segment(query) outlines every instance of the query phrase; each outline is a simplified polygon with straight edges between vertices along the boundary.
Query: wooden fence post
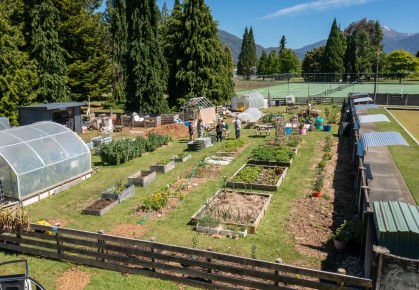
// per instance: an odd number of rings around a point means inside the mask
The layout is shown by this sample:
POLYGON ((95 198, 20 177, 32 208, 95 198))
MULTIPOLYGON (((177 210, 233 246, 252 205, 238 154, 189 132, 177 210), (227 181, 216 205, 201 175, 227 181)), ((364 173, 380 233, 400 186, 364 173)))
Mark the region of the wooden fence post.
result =
MULTIPOLYGON (((98 248, 98 252, 101 253, 105 253, 105 249, 98 248)), ((102 243, 104 244, 106 243, 105 240, 99 239, 98 238, 98 243, 102 243)), ((102 235, 106 232, 103 229, 99 231, 99 232, 97 233, 102 235)), ((105 259, 101 258, 103 259, 97 258, 99 260, 103 262, 105 262, 105 259)))
MULTIPOLYGON (((206 258, 206 259, 208 263, 212 263, 212 259, 209 257, 206 258)), ((210 245, 207 249, 207 251, 212 252, 213 250, 213 249, 210 245)), ((207 270, 208 273, 212 273, 212 271, 209 267, 207 270)), ((212 280, 209 280, 208 283, 212 284, 212 280)))
MULTIPOLYGON (((153 243, 157 242, 156 241, 156 237, 151 237, 150 241, 153 243)), ((153 254, 155 251, 154 246, 153 248, 153 244, 152 243, 150 249, 153 254)), ((154 265, 155 261, 154 255, 152 255, 152 259, 151 260, 154 265)), ((152 271, 155 272, 156 272, 156 271, 155 267, 152 267, 152 271)))
MULTIPOLYGON (((59 246, 63 245, 62 241, 61 240, 62 234, 58 232, 58 228, 60 227, 60 223, 55 223, 53 229, 54 233, 55 231, 56 244, 59 246)), ((59 251, 57 251, 59 255, 63 254, 64 252, 59 249, 57 250, 59 251)))
MULTIPOLYGON (((338 272, 338 274, 346 275, 346 270, 343 268, 339 268, 337 272, 338 272)), ((344 283, 344 281, 339 281, 338 279, 337 284, 339 287, 343 287, 344 283)))
MULTIPOLYGON (((275 280, 275 286, 279 286, 279 273, 281 273, 277 270, 275 270, 275 275, 277 276, 275 280)), ((280 264, 284 263, 283 262, 281 258, 277 258, 275 261, 275 263, 280 264)))

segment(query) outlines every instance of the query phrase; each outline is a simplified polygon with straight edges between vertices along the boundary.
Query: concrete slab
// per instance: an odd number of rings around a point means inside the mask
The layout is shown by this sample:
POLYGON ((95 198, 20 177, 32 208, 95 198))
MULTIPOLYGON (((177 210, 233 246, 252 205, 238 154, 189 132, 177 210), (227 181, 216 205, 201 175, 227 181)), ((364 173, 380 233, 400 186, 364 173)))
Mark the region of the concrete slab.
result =
MULTIPOLYGON (((400 201, 415 205, 416 203, 400 172, 387 147, 383 146, 384 147, 369 147, 364 158, 364 163, 369 164, 370 166, 373 179, 368 182, 370 189, 370 201, 400 201)), ((366 123, 361 125, 359 132, 360 137, 364 133, 378 131, 376 127, 375 123, 366 123)), ((365 114, 368 114, 367 110, 358 111, 358 116, 365 114)))

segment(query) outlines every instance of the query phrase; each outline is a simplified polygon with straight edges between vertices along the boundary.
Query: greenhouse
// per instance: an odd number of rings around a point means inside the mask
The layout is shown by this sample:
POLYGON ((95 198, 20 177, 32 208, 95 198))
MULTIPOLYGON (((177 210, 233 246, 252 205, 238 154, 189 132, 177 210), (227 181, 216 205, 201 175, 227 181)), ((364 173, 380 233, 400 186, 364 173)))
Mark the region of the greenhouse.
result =
POLYGON ((9 119, 5 117, 0 117, 0 130, 4 130, 10 128, 10 126, 9 119))
POLYGON ((30 125, 12 128, 0 131, 0 179, 3 185, 4 196, 21 201, 43 192, 56 188, 65 183, 91 173, 91 159, 90 152, 85 143, 73 132, 69 129, 59 124, 51 122, 40 122, 30 125))
POLYGON ((242 112, 249 108, 254 108, 258 109, 267 108, 267 100, 265 100, 262 94, 258 93, 250 93, 245 95, 237 96, 233 97, 231 103, 231 110, 236 111, 242 111, 242 112))

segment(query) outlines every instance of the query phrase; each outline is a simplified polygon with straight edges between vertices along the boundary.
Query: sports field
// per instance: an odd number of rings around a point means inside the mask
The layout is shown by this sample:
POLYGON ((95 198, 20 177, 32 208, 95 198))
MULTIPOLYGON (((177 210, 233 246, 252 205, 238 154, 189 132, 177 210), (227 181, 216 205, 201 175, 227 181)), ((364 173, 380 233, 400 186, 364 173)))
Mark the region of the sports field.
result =
MULTIPOLYGON (((347 84, 325 83, 294 83, 275 85, 268 85, 264 88, 256 88, 252 89, 252 84, 249 82, 248 89, 237 92, 237 94, 244 94, 252 92, 257 92, 262 94, 267 99, 270 92, 272 98, 284 97, 288 95, 293 95, 297 97, 302 97, 313 96, 318 94, 322 94, 322 96, 335 97, 347 97, 349 92, 361 92, 374 93, 374 84, 369 83, 359 84, 347 84), (325 94, 326 90, 329 93, 325 94)), ((396 84, 377 84, 377 93, 402 94, 419 94, 419 85, 412 85, 396 84)))
POLYGON ((392 109, 388 111, 406 128, 406 130, 417 140, 419 140, 419 110, 398 110, 392 109))

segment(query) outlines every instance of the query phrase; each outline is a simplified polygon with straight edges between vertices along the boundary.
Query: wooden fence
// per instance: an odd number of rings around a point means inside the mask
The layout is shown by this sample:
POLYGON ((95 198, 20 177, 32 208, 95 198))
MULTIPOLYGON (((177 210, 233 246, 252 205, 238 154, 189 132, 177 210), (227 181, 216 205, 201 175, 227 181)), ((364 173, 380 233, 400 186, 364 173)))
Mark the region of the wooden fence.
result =
POLYGON ((12 232, 7 232, 0 235, 0 248, 80 264, 111 270, 148 276, 163 279, 207 289, 241 289, 245 288, 260 289, 289 289, 297 286, 318 289, 350 289, 354 287, 362 287, 368 289, 372 287, 372 280, 340 274, 315 270, 282 264, 279 258, 276 262, 271 262, 214 252, 210 249, 206 250, 201 250, 159 243, 155 241, 147 241, 114 236, 65 228, 53 227, 32 224, 29 231, 20 233, 12 232))

